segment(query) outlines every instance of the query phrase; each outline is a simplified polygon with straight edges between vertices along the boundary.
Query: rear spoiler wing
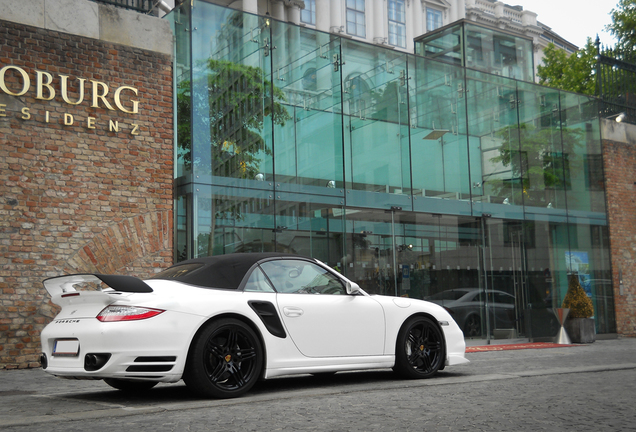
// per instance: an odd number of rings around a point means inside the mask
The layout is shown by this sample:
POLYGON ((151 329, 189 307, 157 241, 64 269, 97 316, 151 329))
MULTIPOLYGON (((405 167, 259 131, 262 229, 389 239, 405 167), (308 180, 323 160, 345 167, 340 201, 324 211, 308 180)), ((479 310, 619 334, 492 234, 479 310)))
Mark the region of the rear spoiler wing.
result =
POLYGON ((45 288, 51 297, 68 293, 76 292, 75 285, 81 283, 87 283, 85 282, 96 283, 103 282, 116 291, 122 292, 141 293, 148 293, 153 292, 152 288, 140 279, 132 276, 93 274, 74 274, 72 275, 60 276, 46 279, 43 282, 45 288))

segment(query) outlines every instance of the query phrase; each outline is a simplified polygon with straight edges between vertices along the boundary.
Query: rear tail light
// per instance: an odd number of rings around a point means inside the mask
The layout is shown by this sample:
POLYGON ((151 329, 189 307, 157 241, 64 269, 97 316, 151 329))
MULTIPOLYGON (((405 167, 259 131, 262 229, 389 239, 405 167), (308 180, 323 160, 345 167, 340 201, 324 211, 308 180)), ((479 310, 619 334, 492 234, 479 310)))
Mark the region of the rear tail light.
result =
POLYGON ((147 319, 158 315, 164 312, 164 310, 140 307, 132 306, 121 306, 111 305, 102 310, 96 317, 100 322, 112 322, 127 321, 147 319))

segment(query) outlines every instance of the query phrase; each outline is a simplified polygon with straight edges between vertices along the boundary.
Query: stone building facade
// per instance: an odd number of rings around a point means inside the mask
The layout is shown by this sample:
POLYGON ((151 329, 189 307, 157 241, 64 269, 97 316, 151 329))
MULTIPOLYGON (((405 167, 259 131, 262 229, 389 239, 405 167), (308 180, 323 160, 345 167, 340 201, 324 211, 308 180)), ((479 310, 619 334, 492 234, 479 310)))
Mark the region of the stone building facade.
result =
POLYGON ((172 33, 167 21, 83 0, 31 0, 23 2, 0 1, 0 267, 0 368, 39 367, 40 331, 56 312, 41 282, 45 278, 68 273, 123 273, 144 277, 173 263, 172 179, 173 173, 172 33))

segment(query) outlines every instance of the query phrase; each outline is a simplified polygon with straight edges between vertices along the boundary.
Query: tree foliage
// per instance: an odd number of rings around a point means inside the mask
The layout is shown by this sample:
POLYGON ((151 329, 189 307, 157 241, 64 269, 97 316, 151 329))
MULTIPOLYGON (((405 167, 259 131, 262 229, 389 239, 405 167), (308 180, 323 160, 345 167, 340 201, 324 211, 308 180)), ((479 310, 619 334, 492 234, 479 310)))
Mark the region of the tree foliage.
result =
POLYGON ((544 51, 544 64, 537 67, 537 74, 540 84, 582 94, 595 95, 596 89, 594 70, 596 62, 596 49, 590 37, 588 38, 585 47, 572 54, 568 55, 564 50, 557 48, 554 44, 550 43, 544 51))
POLYGON ((511 179, 490 179, 489 183, 493 190, 493 194, 507 197, 512 200, 511 204, 519 204, 523 201, 527 204, 541 204, 546 205, 556 199, 556 191, 570 189, 570 173, 582 169, 582 162, 576 151, 583 140, 583 132, 579 129, 554 126, 538 128, 529 123, 506 127, 497 132, 497 137, 503 141, 499 149, 499 155, 491 158, 491 162, 510 168, 511 174, 511 179))
POLYGON ((561 307, 570 309, 569 318, 591 318, 594 314, 594 310, 592 301, 587 295, 581 285, 577 274, 573 274, 569 276, 568 290, 561 307))
POLYGON ((617 48, 618 48, 624 51, 636 51, 636 0, 618 0, 617 8, 611 10, 612 23, 606 26, 606 29, 610 31, 617 39, 617 48))
MULTIPOLYGON (((570 55, 550 43, 544 51, 543 65, 537 66, 537 75, 541 84, 573 92, 599 96, 595 84, 595 77, 594 73, 597 51, 591 37, 588 37, 586 45, 575 53, 570 55)), ((619 0, 617 7, 610 12, 613 22, 605 27, 617 38, 616 48, 625 53, 636 52, 636 0, 619 0)))
POLYGON ((223 60, 208 59, 206 66, 206 72, 192 83, 188 81, 181 82, 177 89, 177 113, 179 119, 177 133, 178 154, 188 171, 203 158, 202 152, 210 151, 210 166, 197 166, 199 173, 239 178, 252 178, 258 173, 262 155, 271 154, 271 150, 266 146, 263 134, 266 120, 282 126, 291 117, 282 103, 285 99, 284 91, 272 85, 265 77, 261 68, 223 60))

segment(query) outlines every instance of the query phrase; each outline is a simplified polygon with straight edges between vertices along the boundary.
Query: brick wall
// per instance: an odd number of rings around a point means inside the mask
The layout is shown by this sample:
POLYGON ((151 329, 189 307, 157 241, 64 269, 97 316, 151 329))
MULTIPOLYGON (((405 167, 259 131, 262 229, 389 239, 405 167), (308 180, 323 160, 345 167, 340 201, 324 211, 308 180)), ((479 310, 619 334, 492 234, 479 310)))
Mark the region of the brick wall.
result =
MULTIPOLYGON (((17 95, 24 87, 23 70, 32 84, 25 94, 15 97, 0 89, 0 349, 0 368, 39 367, 40 330, 56 313, 42 284, 42 279, 67 273, 88 272, 117 273, 144 276, 172 264, 172 177, 173 173, 172 66, 170 55, 0 20, 0 68, 11 65, 4 73, 5 88, 17 95), (50 101, 50 89, 43 85, 38 100, 37 71, 50 74, 55 95, 50 101), (62 96, 62 79, 60 75, 68 76, 67 101, 62 96), (80 78, 84 79, 84 97, 81 103, 73 104, 81 99, 80 78), (123 86, 119 96, 117 105, 114 92, 123 86), (134 101, 138 101, 138 112, 134 114, 134 101)), ((48 82, 48 75, 39 73, 43 83, 48 82)))
POLYGON ((636 126, 632 125, 617 126, 611 123, 605 124, 604 137, 611 136, 620 140, 610 140, 606 139, 602 142, 604 146, 603 155, 604 159, 610 231, 611 254, 617 327, 617 333, 626 336, 636 336, 636 143, 631 142, 630 136, 636 137, 636 126), (620 127, 623 132, 617 137, 612 131, 608 131, 608 127, 614 129, 620 127), (623 286, 622 291, 619 282, 619 273, 622 273, 623 286))

